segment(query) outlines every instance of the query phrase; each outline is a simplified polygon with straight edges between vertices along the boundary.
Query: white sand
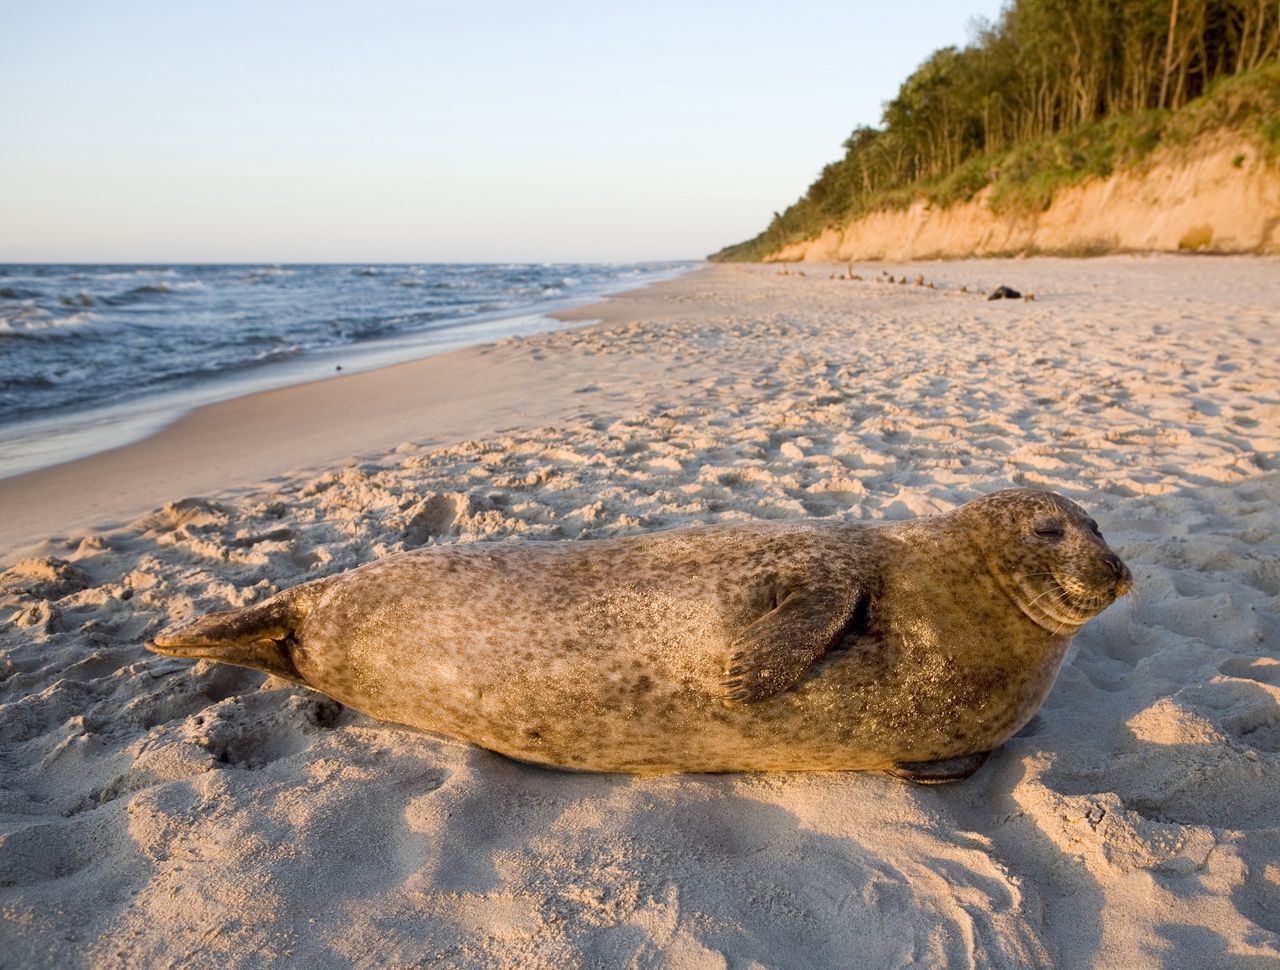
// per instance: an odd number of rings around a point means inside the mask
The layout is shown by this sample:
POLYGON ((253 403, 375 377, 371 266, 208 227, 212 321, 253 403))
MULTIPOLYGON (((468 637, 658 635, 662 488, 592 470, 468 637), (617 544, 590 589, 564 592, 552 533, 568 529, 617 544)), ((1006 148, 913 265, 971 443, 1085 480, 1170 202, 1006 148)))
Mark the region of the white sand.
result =
POLYGON ((464 372, 483 417, 457 412, 443 432, 412 380, 336 381, 237 401, 238 425, 203 431, 221 458, 206 467, 175 438, 13 482, 2 495, 8 569, 0 583, 0 965, 25 966, 888 967, 892 966, 1271 967, 1280 959, 1280 389, 1280 260, 1122 257, 1091 261, 1023 260, 860 268, 867 282, 828 280, 826 267, 783 278, 774 267, 719 267, 611 301, 601 326, 506 342, 429 365, 464 372), (251 602, 282 587, 423 542, 600 537, 699 521, 815 515, 877 520, 928 513, 1015 482, 1053 487, 1085 504, 1136 575, 1137 592, 1086 627, 1042 713, 968 782, 930 789, 859 774, 632 777, 569 774, 520 765, 477 749, 370 721, 315 694, 239 669, 153 657, 140 648, 146 635, 190 613, 251 602), (80 528, 124 516, 161 482, 129 482, 129 462, 146 460, 202 492, 173 487, 163 508, 111 528, 80 528), (329 442, 306 409, 327 400, 332 423, 356 405, 369 437, 329 442), (273 456, 269 420, 282 409, 296 415, 286 457, 273 456), (1036 302, 988 302, 970 292, 1003 283, 1036 292, 1036 302), (290 475, 336 446, 366 455, 359 462, 290 475), (935 282, 937 289, 873 282, 880 268, 935 282), (423 424, 402 447, 385 440, 409 415, 423 424), (82 501, 110 474, 119 488, 96 505, 82 501), (474 439, 441 445, 451 427, 474 439))

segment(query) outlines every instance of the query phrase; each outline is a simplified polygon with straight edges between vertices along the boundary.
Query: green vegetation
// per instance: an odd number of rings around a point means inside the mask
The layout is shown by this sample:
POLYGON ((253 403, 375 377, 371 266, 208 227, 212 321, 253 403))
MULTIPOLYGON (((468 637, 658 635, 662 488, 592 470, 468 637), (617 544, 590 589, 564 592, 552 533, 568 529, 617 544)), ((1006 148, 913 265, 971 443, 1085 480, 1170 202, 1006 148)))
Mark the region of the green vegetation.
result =
POLYGON ((826 166, 805 194, 753 239, 721 250, 712 260, 752 260, 877 210, 903 208, 919 197, 943 207, 969 199, 990 185, 992 207, 998 211, 1035 211, 1045 208, 1058 188, 1139 164, 1160 145, 1187 145, 1209 130, 1226 129, 1254 132, 1269 159, 1280 155, 1280 5, 1274 0, 1013 0, 994 24, 980 25, 970 46, 937 50, 903 83, 896 98, 885 105, 881 128, 858 127, 844 143, 845 157, 826 166))

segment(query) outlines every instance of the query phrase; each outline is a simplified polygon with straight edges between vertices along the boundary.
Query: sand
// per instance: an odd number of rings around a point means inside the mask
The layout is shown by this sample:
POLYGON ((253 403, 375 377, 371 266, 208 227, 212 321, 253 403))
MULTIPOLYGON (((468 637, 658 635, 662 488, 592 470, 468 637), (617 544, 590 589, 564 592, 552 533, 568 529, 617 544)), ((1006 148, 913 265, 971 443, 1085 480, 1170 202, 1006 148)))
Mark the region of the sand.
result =
POLYGON ((854 267, 866 281, 831 280, 829 266, 783 277, 776 266, 718 266, 575 313, 603 323, 218 405, 146 443, 5 484, 0 612, 0 957, 4 966, 954 967, 1271 967, 1280 959, 1280 374, 1276 259, 1161 256, 854 267), (1041 714, 966 783, 922 789, 869 773, 635 777, 558 773, 368 719, 317 695, 245 670, 147 655, 143 638, 191 613, 253 602, 280 588, 415 545, 500 539, 589 539, 707 521, 823 516, 875 521, 932 513, 1011 483, 1051 487, 1085 504, 1136 575, 1137 590, 1083 629, 1041 714), (1035 301, 987 302, 979 293, 1002 283, 1035 293, 1035 301), (877 283, 882 269, 935 287, 877 283))

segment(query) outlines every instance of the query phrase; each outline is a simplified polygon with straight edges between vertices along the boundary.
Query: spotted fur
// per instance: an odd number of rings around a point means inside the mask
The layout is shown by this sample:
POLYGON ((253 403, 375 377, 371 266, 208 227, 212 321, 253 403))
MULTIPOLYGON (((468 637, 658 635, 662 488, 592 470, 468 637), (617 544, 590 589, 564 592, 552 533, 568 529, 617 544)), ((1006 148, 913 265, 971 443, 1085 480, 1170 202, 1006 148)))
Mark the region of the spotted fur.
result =
POLYGON ((206 617, 164 633, 147 646, 161 653, 219 659, 288 676, 371 716, 462 739, 519 759, 569 768, 623 772, 878 769, 977 755, 998 746, 1030 719, 1050 689, 1073 632, 1129 588, 1132 579, 1081 508, 1052 493, 1012 489, 986 496, 945 515, 877 526, 812 521, 698 527, 604 541, 503 543, 437 547, 407 552, 289 590, 255 607, 206 617))

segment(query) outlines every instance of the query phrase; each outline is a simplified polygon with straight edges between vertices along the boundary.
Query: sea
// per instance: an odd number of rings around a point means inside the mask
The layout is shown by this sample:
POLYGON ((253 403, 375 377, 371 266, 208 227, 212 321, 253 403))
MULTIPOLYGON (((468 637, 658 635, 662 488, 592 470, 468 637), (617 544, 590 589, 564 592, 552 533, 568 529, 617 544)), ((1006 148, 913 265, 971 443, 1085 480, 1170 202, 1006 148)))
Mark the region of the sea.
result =
POLYGON ((531 334, 568 326, 546 314, 685 272, 697 263, 656 262, 621 264, 212 265, 0 265, 0 478, 67 461, 146 437, 195 407, 258 391, 380 367, 514 335, 531 334))

